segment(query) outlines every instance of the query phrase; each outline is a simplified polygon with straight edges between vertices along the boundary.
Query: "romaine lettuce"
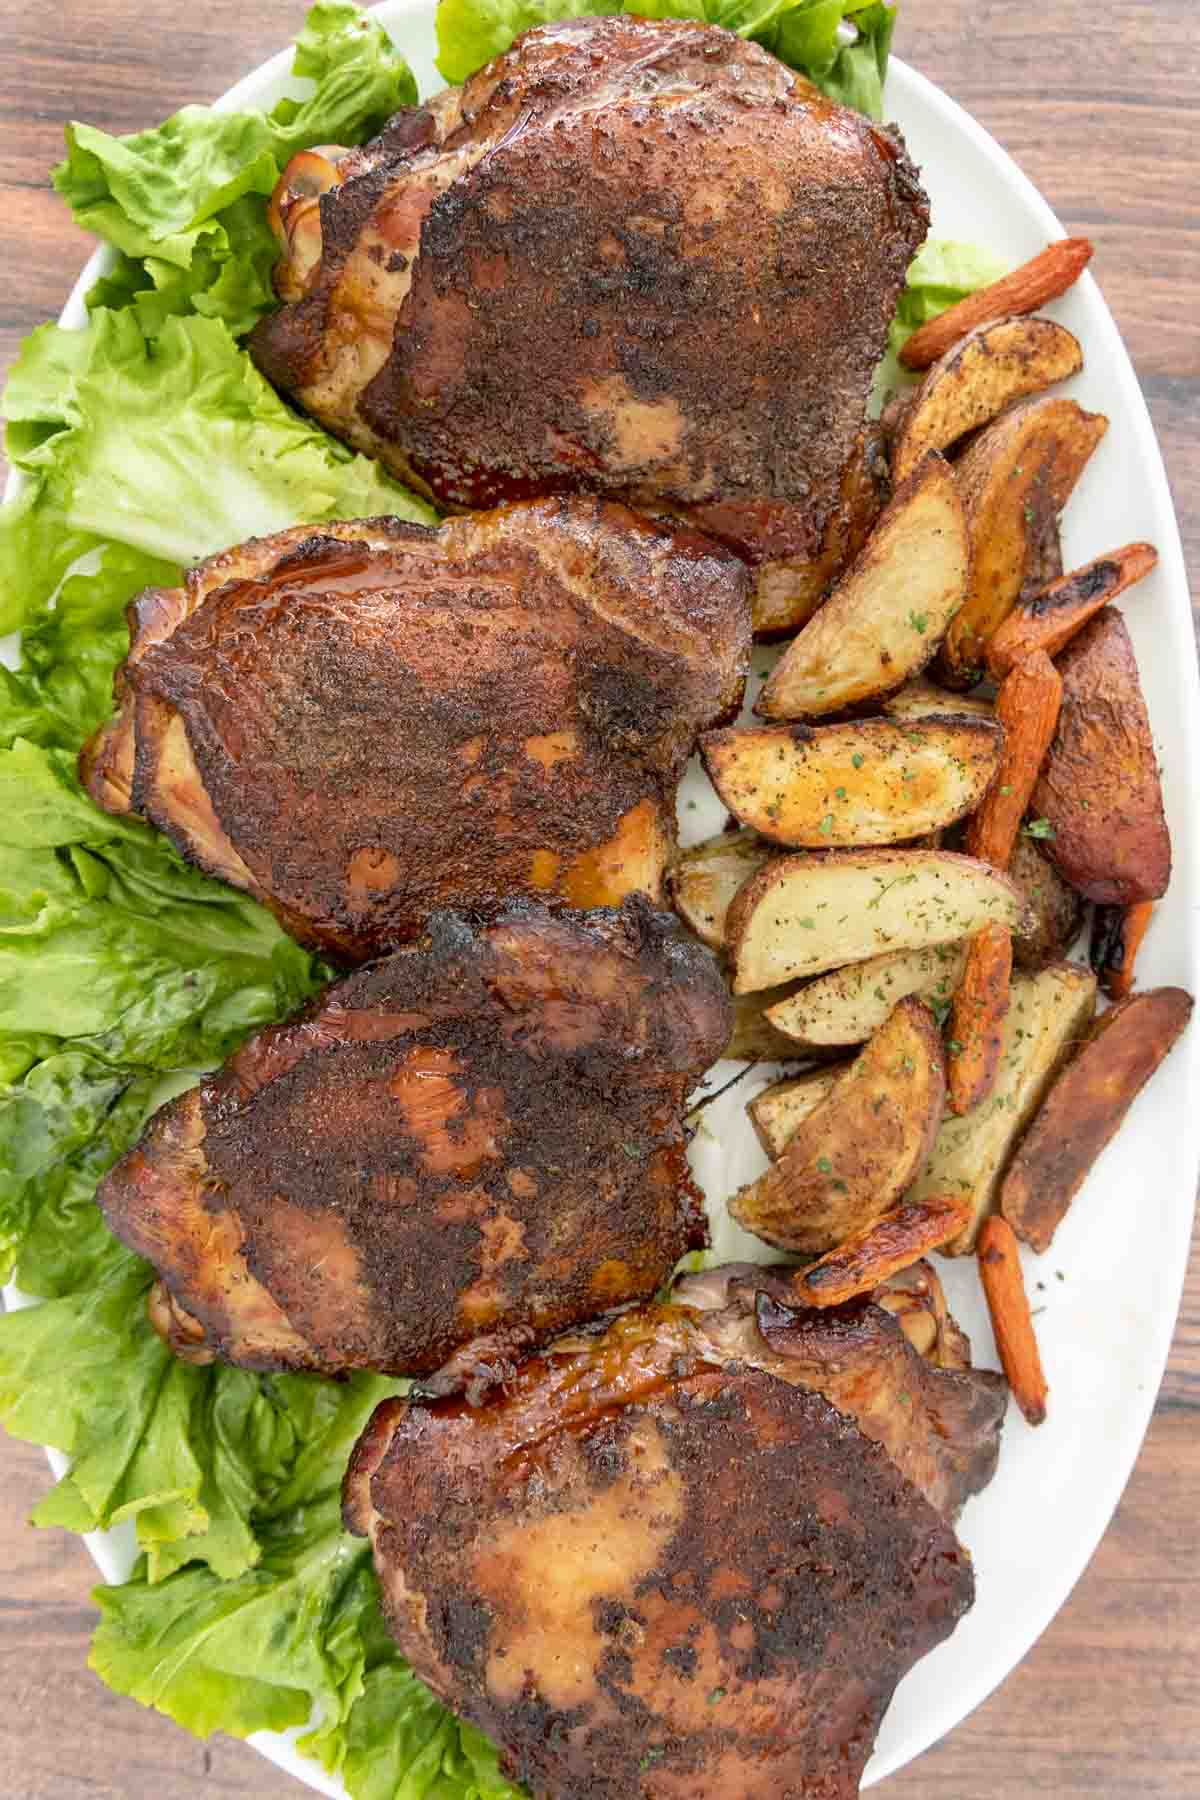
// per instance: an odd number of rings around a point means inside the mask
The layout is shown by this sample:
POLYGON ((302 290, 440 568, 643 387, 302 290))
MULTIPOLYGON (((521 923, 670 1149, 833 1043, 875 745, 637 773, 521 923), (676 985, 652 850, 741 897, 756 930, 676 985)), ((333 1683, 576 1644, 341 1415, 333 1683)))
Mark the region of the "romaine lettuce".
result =
POLYGON ((897 357, 902 346, 918 327, 943 312, 966 296, 991 283, 1007 272, 1008 263, 977 243, 933 238, 927 240, 911 263, 890 329, 887 352, 875 375, 874 392, 880 398, 892 391, 914 385, 921 377, 903 368, 897 357))
POLYGON ((437 13, 438 67, 450 82, 461 82, 490 59, 506 50, 519 34, 539 24, 559 18, 631 12, 644 17, 694 19, 725 27, 764 45, 832 97, 875 118, 882 117, 882 91, 897 7, 874 0, 631 0, 627 6, 620 0, 440 0, 437 13), (844 43, 842 25, 853 26, 853 35, 844 43))
POLYGON ((96 301, 104 306, 133 305, 145 329, 156 333, 169 315, 194 311, 223 321, 238 336, 275 303, 270 277, 278 253, 262 205, 294 151, 319 143, 360 143, 379 129, 394 112, 417 99, 412 74, 380 26, 345 0, 325 0, 311 9, 296 46, 293 75, 312 87, 304 99, 284 98, 268 113, 254 109, 232 112, 194 104, 156 128, 118 139, 79 122, 67 127, 67 159, 54 171, 54 182, 80 226, 112 244, 122 255, 116 273, 103 279, 96 301))
POLYGON ((134 313, 100 310, 84 333, 43 326, 24 346, 4 398, 9 453, 32 487, 0 512, 0 632, 21 626, 47 602, 68 567, 54 545, 64 531, 74 558, 108 541, 176 566, 294 522, 390 513, 429 523, 436 516, 371 461, 345 448, 286 407, 220 322, 193 316, 167 319, 157 338, 146 338, 134 313))

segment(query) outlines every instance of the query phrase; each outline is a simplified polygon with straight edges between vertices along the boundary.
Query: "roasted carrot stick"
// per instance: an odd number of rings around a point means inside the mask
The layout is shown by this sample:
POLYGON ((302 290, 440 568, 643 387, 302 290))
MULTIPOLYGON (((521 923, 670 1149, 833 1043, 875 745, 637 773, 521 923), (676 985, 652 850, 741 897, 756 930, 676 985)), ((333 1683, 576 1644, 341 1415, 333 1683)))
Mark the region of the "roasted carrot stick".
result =
POLYGON ((962 977, 954 996, 951 1010, 947 1067, 947 1098, 949 1109, 958 1115, 968 1112, 988 1096, 994 1086, 1003 1044, 1003 1026, 1008 1012, 1013 940, 1007 927, 990 922, 970 942, 962 977))
POLYGON ((1055 580, 1030 599, 1018 605, 990 638, 986 654, 990 672, 999 681, 1036 649, 1054 657, 1091 617, 1128 587, 1148 575, 1158 562, 1156 549, 1148 543, 1136 541, 1055 580))
POLYGON ((1048 1385, 1044 1376, 1022 1272, 1016 1238, 1006 1219, 993 1215, 983 1222, 977 1244, 978 1265, 1003 1370, 1019 1407, 1030 1425, 1038 1425, 1045 1421, 1048 1385))
POLYGON ((1107 995, 1114 1000, 1126 998, 1132 992, 1136 959, 1155 907, 1155 901, 1142 901, 1123 906, 1097 906, 1093 922, 1090 949, 1091 965, 1107 995))
POLYGON ((987 287, 973 293, 914 332, 898 353, 901 365, 914 370, 927 368, 969 331, 982 324, 1005 317, 1035 312, 1039 307, 1060 296, 1076 281, 1093 255, 1093 246, 1087 238, 1069 238, 1055 241, 1035 257, 987 287))
POLYGON ((1062 680, 1044 651, 1037 651, 1007 674, 997 693, 995 715, 1004 728, 1005 739, 995 779, 968 824, 964 842, 965 852, 1002 870, 1008 867, 1020 825, 1056 728, 1062 695, 1062 680))

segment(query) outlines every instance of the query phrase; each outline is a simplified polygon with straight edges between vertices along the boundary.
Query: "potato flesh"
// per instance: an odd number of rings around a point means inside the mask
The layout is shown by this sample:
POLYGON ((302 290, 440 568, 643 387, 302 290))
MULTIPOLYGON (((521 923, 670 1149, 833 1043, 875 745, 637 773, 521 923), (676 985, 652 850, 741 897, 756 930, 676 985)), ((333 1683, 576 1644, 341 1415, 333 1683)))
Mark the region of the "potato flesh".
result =
POLYGON ((758 1180, 741 1189, 729 1202, 729 1212, 745 1228, 781 1249, 821 1254, 875 1221, 892 1206, 928 1158, 945 1103, 945 1073, 941 1039, 928 1008, 911 997, 900 1002, 884 1024, 793 1133, 785 1151, 758 1180))
POLYGON ((1036 974, 1013 977, 998 1076, 990 1096, 968 1114, 944 1118, 927 1166, 906 1197, 915 1201, 946 1193, 961 1193, 970 1200, 974 1214, 968 1228, 943 1248, 945 1254, 958 1255, 973 1251, 982 1220, 997 1208, 1002 1180, 1017 1143, 1035 1115, 1060 1068, 1086 1034, 1094 1012, 1097 990, 1096 977, 1074 964, 1059 963, 1036 974))
POLYGON ((938 719, 897 722, 884 719, 815 727, 789 725, 710 732, 701 741, 702 754, 715 788, 732 813, 765 837, 781 845, 816 849, 892 843, 908 840, 956 821, 977 806, 998 768, 1002 739, 998 728, 984 720, 938 719))
POLYGON ((920 719, 933 716, 972 717, 994 720, 995 710, 992 701, 979 697, 956 693, 940 687, 923 676, 918 676, 881 704, 886 716, 898 719, 920 719))
POLYGON ((734 993, 752 992, 892 951, 958 942, 993 920, 1019 930, 1025 920, 1025 905, 1019 890, 1004 874, 972 859, 941 850, 834 851, 822 856, 803 852, 771 862, 743 887, 729 911, 726 940, 734 969, 734 993))
POLYGON ((855 563, 816 614, 789 646, 757 699, 755 711, 767 719, 818 718, 894 690, 929 660, 967 590, 968 542, 963 507, 951 472, 940 457, 932 455, 896 493, 855 563))
POLYGON ((715 837, 682 852, 668 874, 668 888, 674 908, 687 925, 712 949, 723 948, 727 910, 739 888, 771 858, 772 848, 750 830, 715 837))
POLYGON ((886 954, 824 974, 773 1005, 767 1012, 772 1024, 794 1042, 794 1051, 861 1044, 877 1030, 900 999, 910 995, 936 1003, 949 1004, 962 972, 967 948, 960 942, 886 954))
POLYGON ((1006 319, 972 331, 930 368, 907 410, 892 452, 892 477, 900 483, 930 450, 943 451, 971 431, 995 418, 1010 403, 1036 393, 1077 373, 1083 362, 1082 349, 1073 334, 1052 321, 1032 316, 1006 319))
POLYGON ((841 1066, 814 1071, 773 1084, 748 1103, 747 1110, 764 1151, 772 1160, 779 1157, 797 1128, 829 1094, 842 1071, 841 1066))

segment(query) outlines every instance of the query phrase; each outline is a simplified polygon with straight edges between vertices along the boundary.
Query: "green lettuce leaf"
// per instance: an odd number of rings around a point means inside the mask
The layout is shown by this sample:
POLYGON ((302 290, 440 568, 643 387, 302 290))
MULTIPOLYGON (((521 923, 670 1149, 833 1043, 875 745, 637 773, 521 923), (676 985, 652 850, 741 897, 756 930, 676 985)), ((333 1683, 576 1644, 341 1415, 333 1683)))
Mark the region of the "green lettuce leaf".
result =
POLYGON ((19 628, 45 606, 74 560, 108 541, 167 566, 185 564, 242 540, 299 522, 390 513, 427 523, 436 515, 372 462, 337 443, 284 405, 220 322, 191 316, 168 318, 157 338, 146 338, 133 312, 98 311, 85 333, 42 327, 24 346, 3 401, 11 432, 10 455, 31 481, 29 492, 0 511, 0 632, 19 628), (66 532, 70 558, 51 547, 66 532))
POLYGON ((70 574, 59 587, 54 607, 29 618, 22 638, 20 671, 0 670, 0 746, 9 747, 16 738, 73 751, 113 713, 112 673, 129 648, 126 608, 130 599, 146 586, 175 586, 183 579, 180 567, 149 556, 126 545, 108 543, 97 546, 88 557, 89 573, 70 574))
POLYGON ((152 1584, 144 1561, 125 1585, 98 1589, 94 1597, 102 1615, 90 1663, 111 1687, 156 1708, 201 1737, 219 1729, 237 1736, 306 1724, 317 1708, 321 1718, 298 1747, 341 1776, 354 1800, 519 1800, 519 1792, 500 1774, 496 1752, 476 1730, 452 1716, 414 1676, 385 1632, 368 1548, 342 1530, 337 1489, 288 1510, 276 1508, 259 1527, 263 1550, 261 1562, 235 1579, 218 1580, 208 1568, 192 1567, 152 1584))
MULTIPOLYGON (((374 1402, 396 1385, 367 1377, 340 1387, 309 1376, 262 1377, 220 1364, 201 1367, 178 1361, 150 1326, 145 1308, 154 1270, 108 1237, 82 1288, 0 1318, 0 1418, 11 1434, 58 1448, 72 1458, 71 1469, 34 1510, 33 1522, 81 1531, 134 1520, 150 1583, 164 1580, 188 1562, 203 1562, 219 1579, 232 1579, 257 1565, 263 1553, 255 1519, 282 1501, 289 1506, 336 1488, 353 1438, 374 1402)), ((141 1118, 132 1118, 130 1136, 135 1135, 141 1118)))
POLYGON ((296 46, 292 75, 309 89, 304 98, 284 98, 271 110, 226 111, 190 105, 154 129, 118 138, 76 121, 66 129, 67 156, 52 177, 78 224, 113 245, 121 255, 116 272, 103 278, 88 305, 134 306, 143 329, 154 335, 169 316, 193 311, 222 320, 238 336, 275 304, 270 274, 279 252, 266 222, 265 201, 293 152, 321 142, 355 144, 374 134, 396 110, 417 100, 414 78, 381 27, 356 6, 339 1, 313 6, 296 46))
POLYGON ((627 11, 651 18, 677 17, 700 20, 735 31, 760 43, 831 96, 875 118, 882 117, 883 87, 897 7, 874 0, 639 0, 626 6, 619 0, 441 0, 437 10, 438 66, 449 82, 462 81, 490 59, 504 52, 521 32, 553 19, 627 11), (853 26, 853 38, 844 43, 842 26, 853 26))
POLYGON ((898 351, 917 328, 977 290, 992 283, 1008 271, 1008 264, 980 244, 944 239, 928 239, 911 263, 890 330, 887 354, 876 374, 875 390, 878 395, 915 383, 921 378, 898 363, 898 351))

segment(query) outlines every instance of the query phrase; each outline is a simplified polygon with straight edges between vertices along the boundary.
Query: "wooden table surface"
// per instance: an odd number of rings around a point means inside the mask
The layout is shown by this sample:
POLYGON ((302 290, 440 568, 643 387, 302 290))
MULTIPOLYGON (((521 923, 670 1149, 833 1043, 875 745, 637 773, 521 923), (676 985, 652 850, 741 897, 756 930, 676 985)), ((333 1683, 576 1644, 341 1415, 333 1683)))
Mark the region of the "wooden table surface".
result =
MULTIPOLYGON (((1070 231, 1096 240, 1095 270, 1130 349, 1165 451, 1191 569, 1200 569, 1200 197, 1194 142, 1200 86, 1200 28, 1188 0, 1005 0, 903 0, 896 47, 992 130, 1049 199, 1070 231)), ((1200 1281, 1195 1256, 1172 1355, 1143 1454, 1111 1529, 1075 1593, 1021 1668, 949 1738, 880 1789, 891 1800, 935 1790, 947 1800, 1025 1800, 1034 1795, 1112 1800, 1200 1795, 1200 1281)), ((7 368, 20 337, 60 307, 86 249, 48 185, 46 172, 61 154, 61 123, 73 115, 118 132, 153 124, 185 102, 213 97, 292 36, 304 0, 138 5, 132 0, 59 0, 58 5, 1 0, 6 54, 0 60, 0 368, 7 368)), ((30 1531, 23 1521, 48 1479, 40 1451, 6 1442, 0 1493, 0 1783, 9 1800, 75 1800, 79 1797, 288 1800, 303 1790, 242 1747, 222 1737, 201 1746, 165 1720, 109 1693, 86 1669, 94 1571, 81 1545, 60 1533, 30 1531)))

